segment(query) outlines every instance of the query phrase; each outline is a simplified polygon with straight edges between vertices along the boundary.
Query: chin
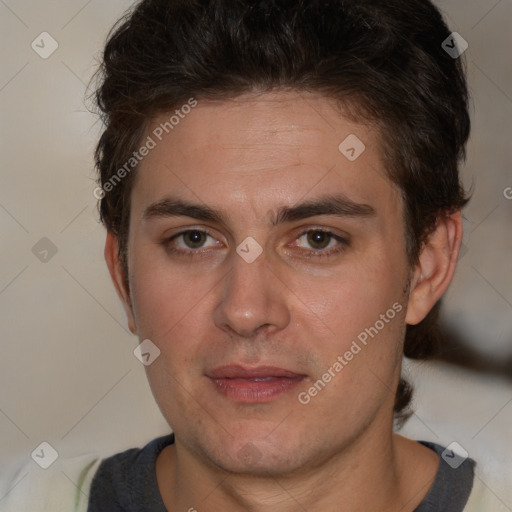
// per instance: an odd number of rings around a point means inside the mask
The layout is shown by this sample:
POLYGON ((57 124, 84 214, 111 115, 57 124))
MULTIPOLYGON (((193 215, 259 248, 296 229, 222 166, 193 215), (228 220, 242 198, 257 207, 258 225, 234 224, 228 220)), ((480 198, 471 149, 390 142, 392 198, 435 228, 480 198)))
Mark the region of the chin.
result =
POLYGON ((227 446, 216 445, 211 449, 203 448, 207 455, 214 465, 227 472, 232 473, 259 476, 280 476, 292 473, 307 463, 303 444, 299 442, 293 444, 288 438, 288 442, 272 440, 272 443, 265 441, 245 441, 241 440, 229 442, 227 446))

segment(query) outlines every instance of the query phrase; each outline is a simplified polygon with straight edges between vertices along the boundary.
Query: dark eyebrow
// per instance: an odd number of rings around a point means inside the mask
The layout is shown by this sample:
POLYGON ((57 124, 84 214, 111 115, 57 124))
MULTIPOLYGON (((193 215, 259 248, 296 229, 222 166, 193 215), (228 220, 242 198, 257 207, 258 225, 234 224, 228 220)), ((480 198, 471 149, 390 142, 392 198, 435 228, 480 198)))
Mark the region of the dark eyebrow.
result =
POLYGON ((273 225, 300 220, 315 216, 328 215, 343 217, 370 217, 375 216, 376 212, 374 208, 367 204, 355 202, 342 195, 328 195, 323 197, 301 203, 291 207, 283 207, 278 210, 276 215, 272 222, 273 225))
POLYGON ((143 216, 144 220, 149 220, 153 218, 182 216, 194 218, 201 221, 211 222, 221 224, 225 224, 226 218, 221 212, 207 206, 189 203, 189 202, 177 199, 166 198, 151 205, 145 209, 143 216))
MULTIPOLYGON (((342 217, 370 217, 375 216, 376 212, 374 208, 367 204, 355 202, 342 195, 330 195, 308 201, 292 206, 280 207, 271 219, 271 224, 274 225, 306 219, 313 216, 330 215, 342 217)), ((154 218, 183 216, 192 218, 202 221, 227 225, 227 216, 220 211, 204 205, 194 204, 180 199, 164 198, 145 209, 143 218, 147 220, 154 218)))

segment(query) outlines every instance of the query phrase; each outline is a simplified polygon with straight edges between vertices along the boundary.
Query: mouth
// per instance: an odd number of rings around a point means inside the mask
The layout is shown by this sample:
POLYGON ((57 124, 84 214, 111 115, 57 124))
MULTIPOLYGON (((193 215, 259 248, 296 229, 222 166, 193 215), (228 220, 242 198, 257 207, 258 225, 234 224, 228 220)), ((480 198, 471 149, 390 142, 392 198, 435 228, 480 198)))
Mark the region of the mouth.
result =
POLYGON ((217 368, 211 371, 207 375, 217 391, 224 396, 236 402, 249 403, 261 403, 270 401, 287 392, 289 392, 301 383, 308 376, 300 374, 281 368, 269 366, 262 366, 251 368, 235 365, 230 365, 217 368))

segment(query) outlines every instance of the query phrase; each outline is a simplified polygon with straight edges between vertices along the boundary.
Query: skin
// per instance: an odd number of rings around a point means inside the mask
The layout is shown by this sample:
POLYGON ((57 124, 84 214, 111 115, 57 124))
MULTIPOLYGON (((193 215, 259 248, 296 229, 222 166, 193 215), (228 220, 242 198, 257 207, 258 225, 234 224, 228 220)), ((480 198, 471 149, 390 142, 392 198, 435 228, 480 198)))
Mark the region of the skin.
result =
MULTIPOLYGON (((401 194, 385 175, 379 133, 375 128, 348 120, 333 101, 320 95, 291 92, 274 92, 217 102, 201 102, 140 163, 132 193, 128 250, 129 290, 125 287, 116 238, 109 232, 104 253, 115 285, 123 303, 132 332, 158 346, 162 354, 145 370, 157 403, 175 434, 176 442, 162 451, 155 466, 159 488, 167 510, 285 511, 335 511, 342 502, 344 511, 412 511, 422 501, 433 481, 440 459, 424 446, 392 433, 394 395, 400 374, 405 326, 420 322, 445 291, 453 275, 462 236, 460 213, 443 216, 422 250, 418 264, 412 269, 407 262, 401 194), (228 364, 277 366, 306 376, 297 387, 264 403, 245 403, 223 396, 207 376, 213 368, 228 364), (336 194, 372 208, 373 214, 338 216, 326 213, 273 225, 278 209, 336 194), (350 347, 352 342, 397 302, 402 308, 306 406, 298 401, 298 394, 309 389, 350 347), (152 205, 170 197, 219 211, 225 216, 221 222, 178 216, 145 214, 152 205), (338 144, 353 133, 367 146, 364 152, 352 163, 339 152, 338 144), (264 250, 256 260, 248 264, 235 250, 250 235, 264 250), (208 237, 175 236, 190 229, 207 231, 208 237), (201 254, 196 257, 171 252, 170 247, 201 254), (319 229, 333 233, 345 242, 315 232, 319 229)), ((154 120, 146 136, 169 116, 164 115, 154 120)))

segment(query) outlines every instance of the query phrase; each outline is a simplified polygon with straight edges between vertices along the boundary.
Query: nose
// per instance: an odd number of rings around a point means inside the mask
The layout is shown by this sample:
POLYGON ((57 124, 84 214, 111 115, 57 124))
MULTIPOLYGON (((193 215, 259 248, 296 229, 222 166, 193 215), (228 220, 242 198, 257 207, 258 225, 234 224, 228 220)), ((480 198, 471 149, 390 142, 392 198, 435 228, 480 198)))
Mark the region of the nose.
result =
POLYGON ((255 261, 248 263, 235 252, 232 256, 232 267, 222 284, 221 297, 219 302, 214 311, 214 321, 216 326, 232 335, 233 333, 240 337, 249 338, 256 336, 259 332, 265 330, 270 333, 285 328, 290 321, 290 312, 287 303, 287 288, 270 267, 264 252, 255 261))

